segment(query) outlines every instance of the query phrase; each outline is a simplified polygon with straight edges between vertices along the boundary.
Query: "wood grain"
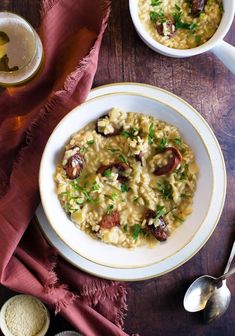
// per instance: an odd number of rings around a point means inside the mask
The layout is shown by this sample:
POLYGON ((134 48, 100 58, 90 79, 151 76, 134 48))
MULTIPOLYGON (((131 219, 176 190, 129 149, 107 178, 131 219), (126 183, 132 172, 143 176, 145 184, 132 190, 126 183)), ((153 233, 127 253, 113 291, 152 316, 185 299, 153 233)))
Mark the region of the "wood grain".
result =
MULTIPOLYGON (((210 52, 187 59, 175 59, 162 56, 149 49, 136 34, 130 18, 127 0, 114 0, 112 4, 112 11, 109 24, 105 34, 100 54, 98 67, 94 82, 94 87, 114 82, 142 82, 161 87, 182 97, 201 113, 213 129, 220 143, 225 158, 228 180, 227 197, 221 218, 212 236, 202 249, 189 261, 179 268, 168 274, 152 280, 130 283, 128 299, 129 309, 126 319, 125 328, 128 333, 138 333, 142 336, 151 336, 162 335, 167 336, 176 335, 185 336, 190 334, 198 336, 229 336, 235 335, 235 302, 234 298, 235 290, 235 283, 232 279, 227 280, 233 296, 229 309, 222 318, 209 325, 203 325, 201 313, 190 314, 183 310, 183 296, 190 283, 198 276, 203 274, 220 275, 223 270, 235 236, 235 210, 234 206, 235 184, 235 76, 228 71, 210 52)), ((0 10, 11 10, 24 16, 37 28, 39 24, 39 16, 40 2, 27 0, 13 0, 0 2, 0 10)), ((225 39, 235 46, 235 20, 225 39)), ((60 323, 60 318, 57 318, 56 323, 60 323)))

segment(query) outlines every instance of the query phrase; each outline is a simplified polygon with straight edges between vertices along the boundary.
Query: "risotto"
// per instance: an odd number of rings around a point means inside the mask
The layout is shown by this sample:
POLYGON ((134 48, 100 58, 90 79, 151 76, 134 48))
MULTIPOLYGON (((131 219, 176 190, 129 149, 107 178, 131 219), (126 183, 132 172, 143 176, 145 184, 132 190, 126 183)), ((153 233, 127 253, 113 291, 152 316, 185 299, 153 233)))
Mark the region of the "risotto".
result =
POLYGON ((168 47, 178 49, 188 49, 196 47, 203 44, 213 36, 219 25, 223 14, 223 5, 222 0, 138 0, 139 17, 145 29, 151 36, 154 39, 160 43, 168 47))
POLYGON ((196 185, 198 169, 192 149, 185 143, 177 128, 153 117, 142 114, 130 112, 124 112, 117 108, 113 108, 107 115, 89 124, 72 136, 65 148, 65 152, 62 161, 57 165, 55 176, 58 197, 64 209, 76 226, 97 239, 122 247, 133 247, 147 244, 152 245, 159 241, 165 241, 170 234, 181 224, 192 211, 192 200, 196 185))

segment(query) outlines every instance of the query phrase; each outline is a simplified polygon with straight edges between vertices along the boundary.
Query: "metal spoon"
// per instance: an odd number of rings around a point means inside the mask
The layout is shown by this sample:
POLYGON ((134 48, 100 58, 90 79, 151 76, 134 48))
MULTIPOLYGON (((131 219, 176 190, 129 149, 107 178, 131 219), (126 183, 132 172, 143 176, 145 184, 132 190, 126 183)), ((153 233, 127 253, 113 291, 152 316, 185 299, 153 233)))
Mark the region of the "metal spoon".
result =
POLYGON ((204 309, 208 301, 208 305, 205 314, 205 320, 209 322, 210 321, 224 313, 228 306, 231 298, 231 294, 229 290, 226 285, 226 280, 224 280, 235 272, 235 268, 233 268, 228 272, 229 269, 235 254, 235 241, 223 275, 221 277, 217 278, 207 275, 202 276, 195 280, 188 289, 184 296, 184 300, 183 304, 185 309, 190 312, 196 312, 204 309), (209 303, 209 298, 212 300, 209 303))

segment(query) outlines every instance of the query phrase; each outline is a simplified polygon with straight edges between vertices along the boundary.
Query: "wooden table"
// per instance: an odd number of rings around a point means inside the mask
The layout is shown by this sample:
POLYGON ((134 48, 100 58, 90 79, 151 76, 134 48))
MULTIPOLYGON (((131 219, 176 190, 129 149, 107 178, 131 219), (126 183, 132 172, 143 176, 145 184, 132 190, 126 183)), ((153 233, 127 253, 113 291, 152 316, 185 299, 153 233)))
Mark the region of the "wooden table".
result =
MULTIPOLYGON (((235 76, 231 73, 209 52, 205 54, 187 59, 174 59, 161 56, 150 49, 141 41, 134 30, 129 13, 127 0, 113 0, 111 20, 105 34, 100 54, 98 69, 94 82, 94 87, 113 82, 141 82, 155 85, 170 91, 184 99, 200 112, 214 130, 222 148, 227 168, 228 184, 227 196, 223 213, 216 229, 206 245, 188 262, 174 271, 159 278, 152 280, 130 283, 128 299, 129 308, 125 324, 125 330, 129 333, 138 333, 142 336, 173 335, 188 336, 189 334, 196 335, 218 336, 235 335, 235 298, 235 282, 231 278, 228 282, 233 295, 229 309, 223 317, 210 325, 203 325, 201 313, 190 314, 185 311, 182 304, 184 293, 191 282, 197 277, 203 274, 210 274, 218 277, 223 270, 234 239, 235 211, 234 207, 235 183, 235 76)), ((6 9, 15 12, 24 16, 37 28, 39 24, 39 1, 23 0, 8 0, 0 2, 0 10, 6 9)), ((57 317, 50 330, 49 335, 53 335, 56 331, 68 328, 67 322, 57 317)), ((235 19, 232 27, 226 37, 227 41, 235 46, 235 19)), ((0 305, 12 293, 1 286, 0 291, 0 305)))

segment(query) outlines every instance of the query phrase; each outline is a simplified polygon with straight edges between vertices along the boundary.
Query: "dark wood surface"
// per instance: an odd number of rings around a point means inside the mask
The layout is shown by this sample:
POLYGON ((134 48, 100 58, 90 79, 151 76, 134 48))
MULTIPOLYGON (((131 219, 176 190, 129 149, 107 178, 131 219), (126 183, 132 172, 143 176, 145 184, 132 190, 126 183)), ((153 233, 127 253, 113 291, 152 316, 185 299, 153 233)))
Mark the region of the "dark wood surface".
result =
MULTIPOLYGON (((159 278, 152 280, 130 283, 128 299, 129 308, 125 324, 125 330, 129 333, 138 333, 142 336, 171 335, 185 336, 190 334, 198 336, 206 335, 208 336, 235 335, 235 284, 234 279, 229 278, 228 283, 233 295, 229 308, 222 318, 209 325, 202 324, 202 313, 189 314, 185 311, 182 304, 185 291, 192 281, 197 277, 203 274, 210 274, 214 276, 219 276, 223 270, 234 239, 235 215, 234 201, 235 189, 235 76, 231 73, 209 52, 205 54, 187 59, 175 59, 162 56, 149 49, 139 38, 134 30, 129 13, 127 0, 113 0, 110 22, 105 34, 100 54, 98 69, 94 82, 94 87, 113 82, 141 82, 151 84, 168 90, 183 98, 199 111, 205 118, 213 129, 221 145, 226 164, 228 181, 227 195, 224 210, 214 233, 202 249, 189 261, 174 271, 159 278)), ((0 10, 7 9, 22 15, 30 21, 33 26, 37 28, 39 24, 39 12, 40 4, 38 0, 12 0, 0 2, 0 10)), ((59 317, 53 319, 49 335, 69 327, 63 319, 59 317)), ((235 19, 232 26, 225 40, 235 46, 235 19)), ((7 289, 0 287, 0 305, 12 294, 7 289)))

